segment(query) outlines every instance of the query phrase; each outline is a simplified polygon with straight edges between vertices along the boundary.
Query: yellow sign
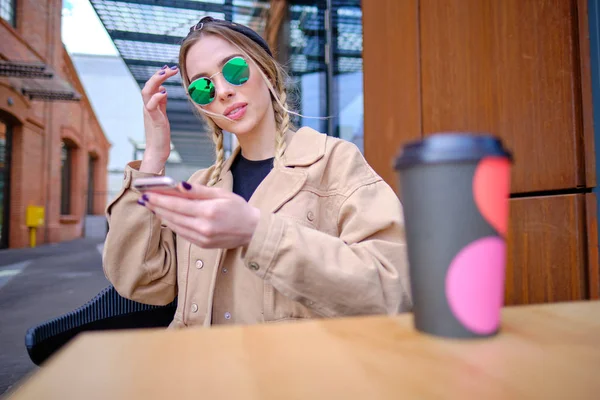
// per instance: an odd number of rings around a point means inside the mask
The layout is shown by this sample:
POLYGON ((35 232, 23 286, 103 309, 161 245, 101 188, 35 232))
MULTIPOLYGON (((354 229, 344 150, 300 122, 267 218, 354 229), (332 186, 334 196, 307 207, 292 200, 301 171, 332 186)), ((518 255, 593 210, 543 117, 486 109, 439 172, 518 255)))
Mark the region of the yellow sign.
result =
POLYGON ((45 225, 44 224, 45 209, 41 206, 28 206, 26 214, 26 226, 33 228, 45 225))

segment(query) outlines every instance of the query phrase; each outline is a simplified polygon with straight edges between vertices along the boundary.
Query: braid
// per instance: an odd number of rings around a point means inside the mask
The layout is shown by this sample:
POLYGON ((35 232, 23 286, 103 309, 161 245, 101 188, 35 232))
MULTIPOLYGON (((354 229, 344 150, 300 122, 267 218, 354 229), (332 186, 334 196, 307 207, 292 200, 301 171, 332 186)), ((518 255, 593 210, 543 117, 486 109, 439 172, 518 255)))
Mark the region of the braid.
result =
POLYGON ((275 161, 280 163, 286 148, 285 135, 289 128, 290 122, 289 114, 288 113, 287 96, 285 88, 284 89, 282 84, 278 92, 279 102, 273 101, 277 132, 276 138, 275 161))
POLYGON ((214 122, 207 118, 209 125, 212 129, 212 138, 216 148, 216 159, 212 173, 207 186, 213 186, 216 184, 221 173, 224 162, 224 158, 223 133, 222 129, 217 126, 214 122))

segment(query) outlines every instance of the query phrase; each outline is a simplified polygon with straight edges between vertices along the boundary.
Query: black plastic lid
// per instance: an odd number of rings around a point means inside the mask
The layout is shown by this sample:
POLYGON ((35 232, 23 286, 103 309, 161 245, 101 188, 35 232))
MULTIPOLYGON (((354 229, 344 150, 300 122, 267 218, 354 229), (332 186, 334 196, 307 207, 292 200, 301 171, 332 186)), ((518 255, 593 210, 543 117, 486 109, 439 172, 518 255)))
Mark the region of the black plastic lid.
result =
POLYGON ((506 157, 512 160, 512 156, 507 150, 503 148, 502 143, 497 137, 485 134, 459 133, 439 133, 427 137, 423 140, 407 144, 403 147, 401 155, 396 159, 395 168, 400 169, 419 164, 427 164, 478 160, 485 157, 506 157))

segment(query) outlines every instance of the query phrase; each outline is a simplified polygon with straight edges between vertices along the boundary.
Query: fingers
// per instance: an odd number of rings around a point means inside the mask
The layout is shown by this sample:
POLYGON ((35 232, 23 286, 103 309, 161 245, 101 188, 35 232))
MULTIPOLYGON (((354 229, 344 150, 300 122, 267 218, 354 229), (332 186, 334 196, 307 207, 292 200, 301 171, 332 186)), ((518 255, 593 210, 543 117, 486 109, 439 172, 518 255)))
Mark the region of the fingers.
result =
POLYGON ((193 231, 202 232, 203 230, 198 228, 202 226, 202 221, 195 218, 193 216, 181 214, 181 213, 173 211, 170 209, 160 207, 156 205, 151 205, 150 207, 160 219, 166 222, 172 226, 180 226, 193 231))
POLYGON ((179 72, 177 66, 173 66, 169 68, 166 64, 152 76, 148 80, 142 90, 142 96, 144 104, 147 104, 155 94, 160 92, 159 87, 169 78, 175 75, 179 72))
POLYGON ((159 92, 152 95, 148 101, 147 101, 145 106, 147 110, 151 112, 157 110, 161 104, 162 103, 166 103, 167 99, 167 92, 165 88, 161 86, 159 89, 159 92))
POLYGON ((167 220, 161 218, 163 224, 172 231, 183 238, 191 242, 200 244, 200 242, 205 242, 204 238, 199 237, 199 235, 192 230, 186 227, 181 226, 167 220))
POLYGON ((176 213, 187 218, 193 217, 213 220, 219 217, 222 213, 223 204, 221 199, 202 200, 191 198, 185 198, 169 195, 163 195, 156 193, 145 193, 141 200, 152 210, 156 212, 163 210, 176 213))
POLYGON ((214 199, 225 198, 231 198, 232 193, 221 188, 211 187, 199 184, 191 184, 187 182, 180 182, 180 190, 190 196, 187 197, 202 200, 214 199))
POLYGON ((198 215, 198 208, 194 201, 194 200, 178 197, 177 196, 163 195, 156 193, 146 193, 142 196, 142 200, 151 210, 156 211, 159 209, 163 209, 171 211, 187 217, 193 217, 198 215))
POLYGON ((161 221, 170 229, 177 234, 194 243, 196 243, 204 247, 209 246, 218 232, 213 223, 203 219, 173 211, 172 209, 164 208, 146 201, 146 207, 152 210, 161 221))

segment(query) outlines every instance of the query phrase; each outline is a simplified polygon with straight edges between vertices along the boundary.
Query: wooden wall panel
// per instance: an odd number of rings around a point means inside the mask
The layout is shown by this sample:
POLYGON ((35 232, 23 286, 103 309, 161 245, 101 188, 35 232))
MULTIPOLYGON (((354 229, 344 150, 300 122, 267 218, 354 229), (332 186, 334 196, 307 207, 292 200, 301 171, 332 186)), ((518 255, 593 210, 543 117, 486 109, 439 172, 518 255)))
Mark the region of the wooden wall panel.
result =
MULTIPOLYGON (((383 178, 395 188, 397 178, 392 168, 392 162, 402 144, 439 131, 471 131, 488 132, 501 136, 515 156, 512 180, 512 193, 524 193, 569 190, 596 185, 593 121, 591 91, 589 38, 586 0, 384 0, 363 3, 365 127, 365 154, 368 161, 383 178)), ((554 196, 550 192, 545 196, 512 199, 508 252, 506 304, 520 304, 600 298, 600 275, 595 194, 566 194, 554 196)))
POLYGON ((420 120, 421 116, 419 92, 418 12, 417 0, 377 0, 379 1, 362 1, 363 28, 364 118, 364 151, 366 159, 375 170, 390 185, 397 189, 397 178, 393 168, 393 161, 403 143, 421 138, 420 120))
POLYGON ((508 255, 506 277, 505 303, 509 305, 578 300, 587 298, 587 248, 585 198, 584 194, 571 195, 536 197, 512 199, 510 205, 510 222, 508 242, 508 255))
POLYGON ((588 13, 588 0, 577 0, 578 31, 574 34, 578 37, 579 59, 575 61, 578 62, 580 66, 581 106, 581 112, 582 116, 581 127, 583 131, 583 144, 584 160, 580 160, 579 168, 585 168, 585 186, 591 188, 597 186, 596 167, 596 157, 595 150, 592 88, 590 40, 590 33, 588 13))
MULTIPOLYGON (((578 166, 583 159, 581 123, 581 94, 578 40, 578 12, 575 0, 531 1, 513 0, 420 0, 420 34, 423 131, 425 135, 433 132, 461 130, 490 132, 501 136, 514 152, 516 162, 512 179, 512 192, 527 192, 573 188, 585 185, 585 169, 578 166)), ((372 83, 366 82, 365 89, 372 83)))

